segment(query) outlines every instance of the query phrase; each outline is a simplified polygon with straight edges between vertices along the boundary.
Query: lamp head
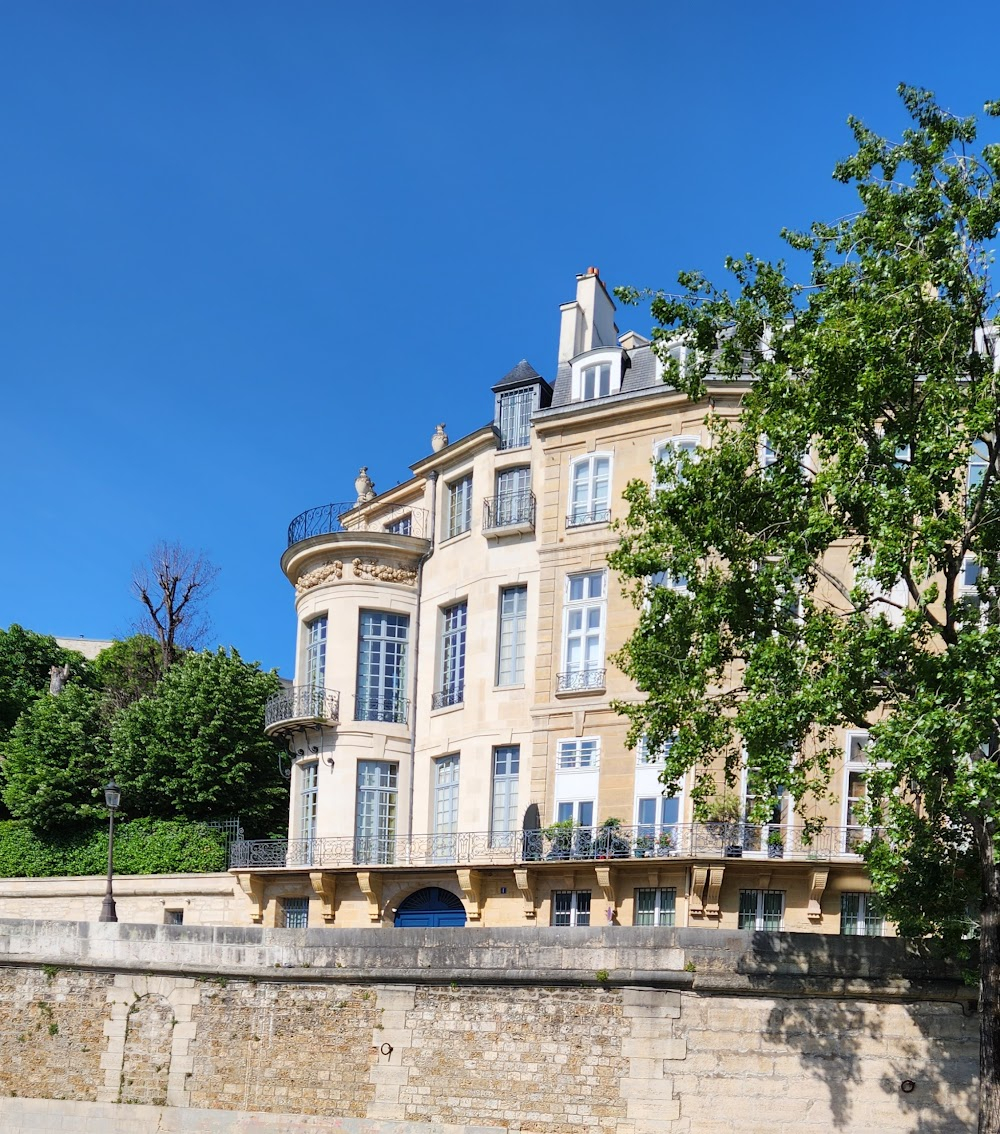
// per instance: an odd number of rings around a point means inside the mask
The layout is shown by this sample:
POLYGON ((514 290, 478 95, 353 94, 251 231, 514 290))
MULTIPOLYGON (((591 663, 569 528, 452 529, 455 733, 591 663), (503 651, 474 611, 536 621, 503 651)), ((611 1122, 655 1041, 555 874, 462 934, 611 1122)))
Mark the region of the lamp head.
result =
POLYGON ((109 810, 114 811, 119 807, 121 795, 120 790, 113 779, 104 787, 104 792, 106 805, 109 810))

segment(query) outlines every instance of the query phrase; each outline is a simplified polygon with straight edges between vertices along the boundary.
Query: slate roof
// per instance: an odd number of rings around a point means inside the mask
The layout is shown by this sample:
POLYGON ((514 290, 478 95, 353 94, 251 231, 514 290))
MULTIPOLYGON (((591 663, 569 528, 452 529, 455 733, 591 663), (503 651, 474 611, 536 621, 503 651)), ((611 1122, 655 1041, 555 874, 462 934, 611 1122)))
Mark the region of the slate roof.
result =
POLYGON ((493 392, 500 392, 505 389, 527 384, 536 381, 545 381, 527 360, 523 359, 491 388, 493 392))
MULTIPOLYGON (((581 406, 592 406, 597 402, 608 402, 623 396, 667 387, 657 377, 656 359, 650 346, 645 345, 623 353, 623 366, 622 383, 620 391, 606 398, 592 400, 585 403, 575 403, 581 406)), ((572 371, 569 363, 561 363, 557 371, 551 408, 555 409, 573 404, 571 383, 572 371)))

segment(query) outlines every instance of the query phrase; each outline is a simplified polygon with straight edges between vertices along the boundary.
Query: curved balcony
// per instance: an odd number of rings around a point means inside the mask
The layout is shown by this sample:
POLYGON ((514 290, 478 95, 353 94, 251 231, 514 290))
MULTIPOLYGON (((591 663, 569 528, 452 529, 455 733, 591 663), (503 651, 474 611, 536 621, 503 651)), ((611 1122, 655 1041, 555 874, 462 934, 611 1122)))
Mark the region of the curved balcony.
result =
POLYGON ((302 725, 338 724, 339 718, 339 692, 328 690, 318 685, 301 685, 285 689, 269 698, 265 705, 264 731, 269 735, 286 731, 302 725))
POLYGON ((429 538, 427 509, 411 507, 374 508, 367 512, 355 502, 349 501, 329 504, 307 510, 294 518, 288 527, 288 547, 315 536, 340 533, 375 532, 429 538))

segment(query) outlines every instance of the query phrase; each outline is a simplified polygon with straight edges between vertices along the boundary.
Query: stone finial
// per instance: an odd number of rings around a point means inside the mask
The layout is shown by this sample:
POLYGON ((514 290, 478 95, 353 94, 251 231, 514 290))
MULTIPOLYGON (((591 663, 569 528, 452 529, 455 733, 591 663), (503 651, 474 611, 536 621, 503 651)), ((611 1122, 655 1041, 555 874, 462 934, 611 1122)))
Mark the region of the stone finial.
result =
POLYGON ((359 473, 355 480, 355 487, 357 495, 356 505, 362 504, 374 498, 376 494, 374 485, 367 472, 367 465, 360 468, 359 473))
POLYGON ((449 439, 445 431, 445 423, 441 423, 436 426, 436 430, 432 437, 431 442, 432 449, 435 453, 440 451, 449 444, 449 439))

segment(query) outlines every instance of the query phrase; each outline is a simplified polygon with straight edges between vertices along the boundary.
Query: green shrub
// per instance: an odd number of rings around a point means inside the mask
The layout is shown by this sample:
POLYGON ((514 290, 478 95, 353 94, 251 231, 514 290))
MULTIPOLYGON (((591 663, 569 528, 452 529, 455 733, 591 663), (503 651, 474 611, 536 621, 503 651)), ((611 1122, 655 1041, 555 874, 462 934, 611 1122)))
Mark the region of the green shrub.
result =
MULTIPOLYGON (((178 820, 137 819, 115 826, 115 873, 122 874, 200 873, 227 869, 224 833, 200 823, 178 820)), ((71 832, 41 835, 34 832, 25 821, 0 821, 0 877, 37 877, 105 874, 107 868, 108 834, 106 826, 77 829, 71 832)))

